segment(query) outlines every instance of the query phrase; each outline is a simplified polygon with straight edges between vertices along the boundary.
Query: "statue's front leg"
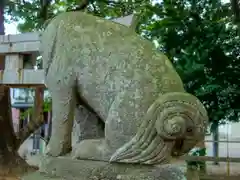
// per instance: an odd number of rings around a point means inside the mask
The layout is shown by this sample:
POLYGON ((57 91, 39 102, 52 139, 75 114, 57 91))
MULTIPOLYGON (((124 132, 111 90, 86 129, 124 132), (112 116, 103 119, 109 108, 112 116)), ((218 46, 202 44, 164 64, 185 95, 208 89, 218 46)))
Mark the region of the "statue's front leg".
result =
POLYGON ((60 88, 53 85, 49 85, 48 88, 52 95, 52 110, 53 114, 52 121, 52 134, 48 145, 46 150, 46 154, 50 156, 59 156, 64 155, 70 152, 72 148, 71 144, 72 138, 72 131, 74 115, 75 103, 75 95, 72 87, 65 86, 60 88))

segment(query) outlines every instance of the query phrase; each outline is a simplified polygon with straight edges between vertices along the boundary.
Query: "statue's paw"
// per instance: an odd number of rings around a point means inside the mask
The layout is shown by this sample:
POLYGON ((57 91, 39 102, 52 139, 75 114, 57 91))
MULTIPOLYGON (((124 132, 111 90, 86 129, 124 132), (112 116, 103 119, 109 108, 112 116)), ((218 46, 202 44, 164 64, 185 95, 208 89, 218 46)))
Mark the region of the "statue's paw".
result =
POLYGON ((65 146, 61 143, 57 143, 55 140, 55 142, 50 140, 49 144, 47 146, 45 151, 45 155, 53 157, 56 157, 65 155, 71 152, 72 148, 70 145, 68 146, 63 147, 65 146))
POLYGON ((72 158, 75 159, 91 159, 91 157, 95 155, 97 153, 97 149, 96 145, 95 140, 84 140, 74 146, 73 149, 72 154, 72 158))
POLYGON ((71 156, 74 159, 86 159, 93 160, 108 161, 110 158, 111 157, 106 155, 107 152, 104 147, 102 143, 103 140, 101 139, 93 139, 91 140, 84 140, 74 146, 71 156))

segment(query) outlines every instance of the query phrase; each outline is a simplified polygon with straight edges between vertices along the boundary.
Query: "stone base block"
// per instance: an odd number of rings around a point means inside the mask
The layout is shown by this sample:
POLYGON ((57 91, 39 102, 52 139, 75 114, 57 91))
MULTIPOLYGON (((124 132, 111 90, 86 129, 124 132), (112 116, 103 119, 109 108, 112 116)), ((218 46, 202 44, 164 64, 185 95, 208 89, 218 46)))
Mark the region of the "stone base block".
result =
POLYGON ((170 165, 152 166, 141 165, 121 164, 111 164, 107 162, 94 161, 86 160, 72 160, 71 158, 65 157, 54 158, 44 157, 41 162, 39 171, 31 174, 25 175, 22 180, 63 180, 63 179, 70 180, 184 180, 186 179, 184 174, 179 168, 174 165, 170 165))

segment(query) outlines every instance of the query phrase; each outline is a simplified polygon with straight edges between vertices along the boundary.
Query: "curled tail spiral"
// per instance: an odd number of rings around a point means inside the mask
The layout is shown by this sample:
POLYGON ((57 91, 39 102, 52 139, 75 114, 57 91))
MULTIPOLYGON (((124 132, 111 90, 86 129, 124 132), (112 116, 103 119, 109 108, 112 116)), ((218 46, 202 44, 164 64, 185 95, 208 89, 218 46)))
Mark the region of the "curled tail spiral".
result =
POLYGON ((162 95, 150 106, 143 121, 136 134, 131 140, 116 151, 111 157, 110 162, 123 162, 128 163, 151 164, 158 164, 166 162, 173 155, 181 155, 188 152, 204 137, 208 118, 206 110, 198 99, 194 96, 190 94, 182 92, 174 92, 162 95), (181 146, 179 146, 179 142, 181 142, 181 146))

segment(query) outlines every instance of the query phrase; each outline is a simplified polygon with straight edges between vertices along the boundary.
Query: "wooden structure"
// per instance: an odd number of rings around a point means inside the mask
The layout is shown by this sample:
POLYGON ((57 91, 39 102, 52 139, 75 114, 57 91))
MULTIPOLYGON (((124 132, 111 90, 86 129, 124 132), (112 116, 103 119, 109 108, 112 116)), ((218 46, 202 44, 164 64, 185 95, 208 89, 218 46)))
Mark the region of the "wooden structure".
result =
POLYGON ((0 84, 17 85, 44 85, 43 71, 42 69, 38 70, 34 69, 35 62, 38 55, 40 45, 39 38, 39 33, 27 33, 23 34, 11 35, 0 36, 0 55, 5 58, 4 69, 0 71, 0 84))

